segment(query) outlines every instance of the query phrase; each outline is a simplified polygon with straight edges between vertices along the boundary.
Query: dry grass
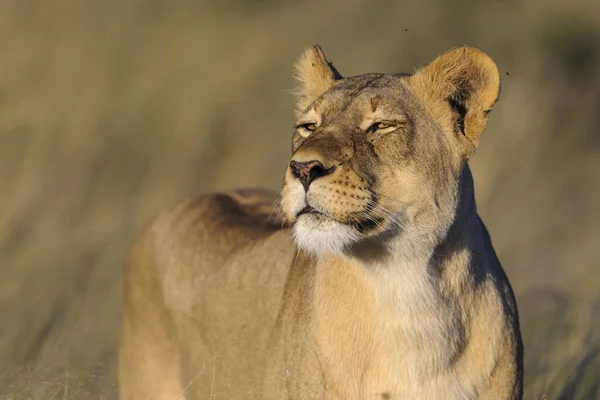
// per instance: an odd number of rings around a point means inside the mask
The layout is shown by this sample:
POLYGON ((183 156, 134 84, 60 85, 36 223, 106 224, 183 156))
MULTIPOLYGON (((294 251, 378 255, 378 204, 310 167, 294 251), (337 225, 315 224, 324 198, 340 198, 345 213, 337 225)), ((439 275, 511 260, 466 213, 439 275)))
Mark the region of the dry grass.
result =
POLYGON ((409 2, 319 1, 228 0, 163 2, 156 0, 0 0, 0 208, 0 320, 0 399, 115 399, 115 352, 120 313, 122 260, 135 234, 162 208, 189 194, 206 190, 255 185, 278 188, 289 152, 292 121, 292 64, 304 47, 319 41, 343 73, 410 71, 452 45, 477 44, 495 56, 503 73, 503 93, 473 165, 480 210, 517 294, 526 346, 527 399, 600 399, 600 154, 600 5, 582 0, 570 1, 491 2, 426 0, 409 2))

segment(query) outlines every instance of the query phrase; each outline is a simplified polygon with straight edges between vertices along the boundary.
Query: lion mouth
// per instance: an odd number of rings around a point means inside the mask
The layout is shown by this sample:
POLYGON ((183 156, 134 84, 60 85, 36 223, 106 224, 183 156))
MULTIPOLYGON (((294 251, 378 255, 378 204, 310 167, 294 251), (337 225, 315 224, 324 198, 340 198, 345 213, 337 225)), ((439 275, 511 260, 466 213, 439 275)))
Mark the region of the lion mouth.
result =
POLYGON ((324 215, 324 214, 316 210, 316 209, 309 205, 307 205, 296 215, 296 219, 297 218, 303 215, 310 214, 315 214, 324 215))
POLYGON ((344 225, 350 226, 360 233, 364 233, 372 231, 383 224, 384 220, 380 218, 369 218, 351 221, 340 221, 320 211, 309 205, 306 205, 296 216, 297 219, 303 215, 312 215, 323 218, 327 218, 344 225))
POLYGON ((365 233, 371 231, 379 227, 384 223, 383 219, 378 218, 376 219, 368 219, 351 223, 350 225, 359 232, 361 233, 365 233))

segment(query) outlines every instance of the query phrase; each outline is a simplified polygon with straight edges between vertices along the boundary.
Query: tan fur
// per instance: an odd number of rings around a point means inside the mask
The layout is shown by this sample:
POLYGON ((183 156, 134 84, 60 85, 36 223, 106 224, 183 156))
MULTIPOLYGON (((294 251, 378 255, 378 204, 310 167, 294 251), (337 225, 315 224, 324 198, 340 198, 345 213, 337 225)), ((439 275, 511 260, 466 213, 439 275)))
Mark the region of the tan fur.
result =
POLYGON ((303 54, 297 66, 301 87, 298 94, 298 126, 293 139, 293 157, 286 172, 280 199, 270 192, 257 189, 207 195, 186 202, 159 217, 141 236, 131 253, 126 272, 124 321, 119 364, 120 397, 125 400, 172 399, 520 399, 522 395, 522 348, 517 309, 512 290, 493 249, 487 230, 477 215, 471 175, 466 161, 473 153, 499 91, 499 71, 489 56, 474 48, 459 48, 449 51, 413 75, 368 74, 343 79, 317 46, 303 54))

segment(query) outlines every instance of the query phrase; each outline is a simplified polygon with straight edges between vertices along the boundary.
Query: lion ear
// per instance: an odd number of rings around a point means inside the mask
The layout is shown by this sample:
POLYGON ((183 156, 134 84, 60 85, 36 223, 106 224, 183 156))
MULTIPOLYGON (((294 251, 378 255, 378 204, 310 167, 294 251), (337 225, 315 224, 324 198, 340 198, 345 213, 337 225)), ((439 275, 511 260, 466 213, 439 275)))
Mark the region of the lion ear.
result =
POLYGON ((471 47, 460 47, 451 50, 441 55, 429 64, 415 73, 410 79, 411 84, 415 92, 433 112, 434 117, 443 128, 452 131, 464 148, 463 154, 465 158, 470 157, 476 149, 479 139, 485 128, 488 114, 498 99, 500 88, 500 75, 496 64, 491 57, 479 49, 471 47))
POLYGON ((300 82, 300 86, 297 91, 297 110, 302 111, 305 109, 315 100, 332 86, 336 80, 343 79, 332 63, 328 61, 319 45, 316 45, 304 51, 304 52, 296 64, 296 77, 300 82))

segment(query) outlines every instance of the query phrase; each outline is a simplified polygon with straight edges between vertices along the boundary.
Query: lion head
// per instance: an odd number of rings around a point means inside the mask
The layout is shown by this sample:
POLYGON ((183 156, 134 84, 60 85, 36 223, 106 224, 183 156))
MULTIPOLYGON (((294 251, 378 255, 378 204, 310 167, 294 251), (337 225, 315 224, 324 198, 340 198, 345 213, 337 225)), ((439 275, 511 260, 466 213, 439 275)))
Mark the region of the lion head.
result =
POLYGON ((487 115, 498 98, 500 86, 499 72, 493 60, 481 50, 465 47, 452 49, 412 75, 373 73, 344 78, 326 58, 320 47, 316 46, 304 52, 297 65, 298 77, 301 83, 297 103, 297 121, 293 141, 293 154, 285 174, 280 204, 287 220, 293 227, 294 236, 299 247, 313 254, 346 252, 358 243, 367 242, 389 246, 400 243, 431 243, 441 240, 455 220, 464 184, 472 185, 471 180, 463 178, 468 171, 466 162, 475 150, 486 123, 487 115))

